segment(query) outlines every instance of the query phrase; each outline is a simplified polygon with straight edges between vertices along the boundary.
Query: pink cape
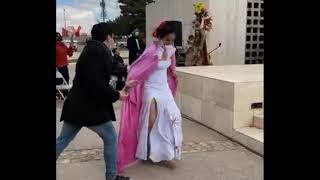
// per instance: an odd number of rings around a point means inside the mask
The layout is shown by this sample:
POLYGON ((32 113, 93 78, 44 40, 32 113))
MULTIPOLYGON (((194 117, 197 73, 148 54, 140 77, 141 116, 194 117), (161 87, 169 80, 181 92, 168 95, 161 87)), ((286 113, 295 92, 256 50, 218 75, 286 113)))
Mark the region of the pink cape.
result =
MULTIPOLYGON (((128 80, 138 80, 139 82, 136 86, 131 88, 130 90, 128 99, 122 102, 121 109, 121 113, 120 128, 118 140, 118 170, 120 173, 123 171, 124 167, 136 161, 136 150, 138 142, 138 135, 139 117, 142 101, 144 87, 144 83, 152 72, 156 69, 159 61, 156 52, 157 46, 153 43, 147 47, 142 55, 134 62, 130 68, 128 75, 128 80)), ((177 81, 175 69, 176 65, 176 59, 174 54, 171 59, 172 61, 171 65, 168 69, 168 83, 174 97, 176 92, 177 86, 177 81)))

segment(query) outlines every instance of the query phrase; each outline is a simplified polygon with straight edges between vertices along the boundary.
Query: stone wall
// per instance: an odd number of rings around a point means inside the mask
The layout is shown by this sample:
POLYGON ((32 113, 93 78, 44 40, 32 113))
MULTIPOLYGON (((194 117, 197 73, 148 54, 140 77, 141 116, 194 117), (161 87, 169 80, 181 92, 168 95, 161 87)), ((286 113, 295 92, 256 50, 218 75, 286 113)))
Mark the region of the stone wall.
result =
MULTIPOLYGON (((253 120, 254 110, 250 108, 253 103, 259 103, 263 102, 263 65, 239 65, 237 66, 213 66, 181 67, 177 68, 178 82, 178 92, 176 97, 176 101, 181 110, 182 114, 221 133, 247 146, 248 141, 260 141, 260 144, 256 146, 248 146, 251 149, 263 155, 263 139, 261 138, 255 139, 255 137, 246 137, 246 142, 242 141, 239 141, 239 136, 236 131, 241 128, 250 127, 253 125, 253 120)), ((259 131, 263 133, 263 129, 259 131)))
MULTIPOLYGON (((204 0, 203 2, 209 9, 213 17, 213 31, 208 33, 208 37, 207 41, 208 45, 208 52, 219 45, 220 42, 222 44, 221 48, 213 53, 212 56, 214 65, 236 65, 245 63, 245 47, 246 25, 246 20, 247 0, 204 0)), ((146 23, 147 43, 153 42, 151 35, 154 29, 158 25, 161 20, 174 20, 181 21, 182 23, 183 42, 185 43, 189 34, 192 32, 191 23, 195 17, 194 14, 193 4, 200 1, 194 0, 157 0, 155 3, 151 4, 146 7, 146 23)))
MULTIPOLYGON (((185 44, 187 40, 187 36, 191 33, 192 33, 192 21, 193 21, 195 17, 194 13, 193 4, 199 2, 198 0, 156 0, 155 3, 154 3, 147 5, 146 10, 146 29, 147 43, 153 42, 152 41, 152 37, 151 35, 155 28, 159 25, 160 21, 165 20, 172 20, 181 21, 182 23, 182 27, 183 41, 185 44)), ((200 2, 202 2, 206 4, 207 7, 209 3, 209 0, 204 0, 200 2)))

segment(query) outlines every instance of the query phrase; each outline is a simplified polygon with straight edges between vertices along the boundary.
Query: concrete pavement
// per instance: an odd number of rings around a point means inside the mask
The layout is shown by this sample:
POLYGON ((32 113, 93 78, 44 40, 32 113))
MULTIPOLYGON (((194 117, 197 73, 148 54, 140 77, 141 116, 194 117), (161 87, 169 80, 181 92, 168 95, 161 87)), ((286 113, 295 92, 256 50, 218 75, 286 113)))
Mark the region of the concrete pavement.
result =
MULTIPOLYGON (((207 179, 212 180, 263 180, 263 158, 249 151, 242 146, 230 140, 216 132, 194 122, 184 119, 183 122, 183 129, 184 139, 182 156, 183 160, 179 161, 177 170, 171 170, 154 165, 145 165, 139 163, 125 170, 125 175, 131 176, 133 180, 203 180, 207 179)), ((102 140, 95 134, 84 127, 75 139, 61 155, 57 163, 57 180, 104 180, 104 173, 105 171, 102 153, 102 140)), ((58 121, 60 116, 62 105, 62 101, 57 101, 57 137, 63 124, 58 121)), ((119 120, 119 110, 120 102, 114 104, 118 120, 119 120)), ((72 80, 74 74, 74 65, 70 65, 70 75, 72 80)), ((113 123, 118 131, 118 121, 113 123)))

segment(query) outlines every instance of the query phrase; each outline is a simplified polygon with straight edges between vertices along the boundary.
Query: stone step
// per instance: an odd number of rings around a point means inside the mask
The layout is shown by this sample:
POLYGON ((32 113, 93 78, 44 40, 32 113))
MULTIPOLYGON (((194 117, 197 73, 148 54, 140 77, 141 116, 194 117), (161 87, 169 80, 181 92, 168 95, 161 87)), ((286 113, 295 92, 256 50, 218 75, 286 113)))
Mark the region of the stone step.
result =
POLYGON ((263 114, 257 114, 259 115, 254 115, 253 120, 253 127, 255 127, 259 129, 264 129, 263 124, 264 126, 264 120, 263 122, 264 119, 263 114))
POLYGON ((264 146, 263 148, 264 137, 264 133, 263 129, 259 129, 255 127, 241 127, 243 128, 238 128, 234 130, 233 135, 233 139, 237 141, 248 148, 254 151, 263 156, 264 152, 263 153, 264 146))

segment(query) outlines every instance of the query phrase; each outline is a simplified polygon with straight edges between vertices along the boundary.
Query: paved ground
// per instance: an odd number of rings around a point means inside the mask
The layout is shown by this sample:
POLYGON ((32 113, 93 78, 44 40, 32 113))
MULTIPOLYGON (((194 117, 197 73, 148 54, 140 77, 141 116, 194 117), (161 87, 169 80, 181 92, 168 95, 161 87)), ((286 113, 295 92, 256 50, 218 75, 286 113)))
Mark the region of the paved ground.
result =
MULTIPOLYGON (((127 169, 125 174, 131 176, 133 180, 147 180, 151 179, 156 180, 202 180, 206 179, 215 180, 263 180, 263 158, 249 151, 237 143, 233 142, 216 132, 184 118, 183 125, 184 140, 182 156, 183 160, 178 163, 178 167, 175 171, 152 165, 137 164, 127 169)), ((57 163, 57 180, 104 180, 104 165, 102 155, 102 142, 97 135, 87 129, 82 129, 75 139, 63 153, 57 163)), ((58 122, 62 107, 62 103, 57 100, 57 137, 61 129, 62 124, 58 122)), ((119 120, 119 103, 114 104, 118 118, 119 120)), ((70 65, 70 75, 73 76, 74 65, 70 65)), ((114 124, 118 132, 118 123, 114 123, 114 124)))

